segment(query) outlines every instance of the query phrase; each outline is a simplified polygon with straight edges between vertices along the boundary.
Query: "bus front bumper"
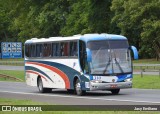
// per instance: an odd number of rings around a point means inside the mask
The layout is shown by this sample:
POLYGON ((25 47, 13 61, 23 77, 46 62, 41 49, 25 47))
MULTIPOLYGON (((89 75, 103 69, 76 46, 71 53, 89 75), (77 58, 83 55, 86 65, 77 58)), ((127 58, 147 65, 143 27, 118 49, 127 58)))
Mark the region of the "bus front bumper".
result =
POLYGON ((90 82, 90 89, 91 91, 98 90, 106 90, 115 89, 128 88, 132 88, 132 82, 131 81, 129 82, 124 82, 110 83, 100 83, 90 82))

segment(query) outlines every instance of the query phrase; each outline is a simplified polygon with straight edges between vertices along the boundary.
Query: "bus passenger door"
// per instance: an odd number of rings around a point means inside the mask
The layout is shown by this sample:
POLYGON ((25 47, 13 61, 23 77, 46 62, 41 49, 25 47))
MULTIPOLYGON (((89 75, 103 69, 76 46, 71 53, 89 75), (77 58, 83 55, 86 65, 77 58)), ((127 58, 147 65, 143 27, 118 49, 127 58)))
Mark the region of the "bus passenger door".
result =
POLYGON ((80 65, 81 69, 84 73, 88 73, 88 66, 87 59, 86 50, 86 46, 85 42, 81 41, 79 41, 79 53, 80 65))

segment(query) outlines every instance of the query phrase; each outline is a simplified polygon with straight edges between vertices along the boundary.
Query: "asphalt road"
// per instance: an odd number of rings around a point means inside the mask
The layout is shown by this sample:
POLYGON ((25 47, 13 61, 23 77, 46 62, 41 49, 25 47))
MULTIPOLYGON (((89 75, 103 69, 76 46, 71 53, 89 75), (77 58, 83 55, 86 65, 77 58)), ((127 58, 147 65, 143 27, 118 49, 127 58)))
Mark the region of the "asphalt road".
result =
POLYGON ((108 91, 103 91, 87 92, 86 96, 79 96, 69 93, 65 90, 59 89, 52 89, 54 90, 50 93, 47 93, 43 94, 39 93, 37 88, 28 86, 25 83, 21 82, 4 82, 0 81, 0 98, 8 98, 25 99, 29 99, 35 101, 45 102, 50 104, 54 104, 73 105, 160 105, 160 90, 156 90, 140 89, 123 89, 121 90, 119 95, 113 95, 108 91))
POLYGON ((0 70, 18 70, 23 71, 24 70, 24 66, 14 66, 4 65, 0 65, 0 70))

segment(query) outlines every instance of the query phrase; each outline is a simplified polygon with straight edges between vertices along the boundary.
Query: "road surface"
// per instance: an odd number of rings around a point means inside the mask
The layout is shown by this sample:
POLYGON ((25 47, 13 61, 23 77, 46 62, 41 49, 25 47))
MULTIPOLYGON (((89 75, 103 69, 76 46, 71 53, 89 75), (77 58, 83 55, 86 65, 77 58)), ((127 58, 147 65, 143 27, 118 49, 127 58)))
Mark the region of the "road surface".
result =
POLYGON ((65 90, 61 89, 52 89, 54 90, 50 93, 47 93, 43 94, 39 93, 37 88, 28 86, 23 82, 6 82, 0 81, 0 98, 10 98, 23 99, 27 99, 35 101, 45 102, 50 104, 54 104, 73 105, 160 105, 160 90, 142 89, 123 89, 121 90, 119 95, 113 95, 108 91, 103 91, 87 92, 87 95, 85 96, 79 96, 69 93, 65 90))
POLYGON ((24 66, 14 66, 4 65, 0 65, 0 70, 15 70, 24 71, 24 66))

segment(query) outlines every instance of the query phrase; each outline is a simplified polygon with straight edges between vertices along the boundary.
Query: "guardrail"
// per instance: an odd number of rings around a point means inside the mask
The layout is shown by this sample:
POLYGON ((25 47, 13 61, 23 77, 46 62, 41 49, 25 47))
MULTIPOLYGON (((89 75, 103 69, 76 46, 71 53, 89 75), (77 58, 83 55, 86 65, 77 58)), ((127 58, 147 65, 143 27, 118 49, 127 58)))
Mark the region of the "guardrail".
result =
POLYGON ((142 78, 143 76, 143 72, 158 72, 159 74, 159 78, 160 76, 160 64, 135 64, 134 63, 133 68, 136 69, 140 70, 141 76, 142 78))

